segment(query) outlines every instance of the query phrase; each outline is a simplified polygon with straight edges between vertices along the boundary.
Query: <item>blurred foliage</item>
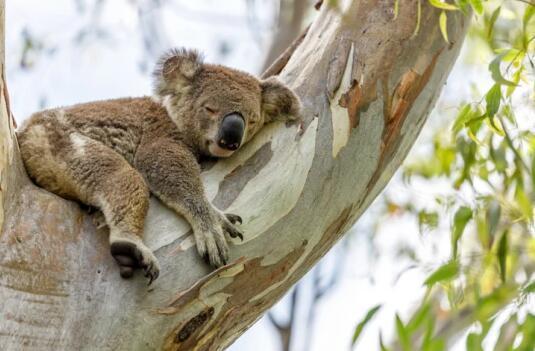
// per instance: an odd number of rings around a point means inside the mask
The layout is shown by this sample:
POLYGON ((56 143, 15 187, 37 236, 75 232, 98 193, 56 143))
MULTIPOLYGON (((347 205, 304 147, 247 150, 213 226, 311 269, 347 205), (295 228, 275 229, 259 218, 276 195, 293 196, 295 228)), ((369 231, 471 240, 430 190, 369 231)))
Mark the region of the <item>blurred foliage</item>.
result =
MULTIPOLYGON (((413 217, 421 230, 431 235, 440 235, 449 232, 451 256, 448 261, 429 270, 416 256, 410 258, 429 274, 423 283, 427 292, 406 322, 397 314, 394 323, 396 334, 393 342, 386 346, 380 333, 378 343, 380 350, 445 350, 460 342, 468 350, 533 350, 535 346, 535 72, 535 6, 533 0, 486 1, 478 0, 457 0, 453 3, 429 0, 430 5, 443 10, 438 25, 447 42, 447 14, 452 11, 473 12, 473 18, 466 44, 467 57, 488 57, 488 75, 490 86, 483 94, 474 91, 474 101, 458 103, 458 113, 448 128, 438 128, 434 134, 428 155, 404 165, 403 178, 408 186, 417 179, 419 184, 450 184, 450 195, 436 195, 434 207, 420 207, 410 200, 402 204, 387 198, 385 212, 392 217, 401 214, 413 217), (438 228, 442 222, 449 223, 449 231, 438 228)), ((377 312, 378 307, 373 307, 357 327, 352 342, 356 342, 364 327, 377 312)), ((403 5, 395 1, 394 10, 403 5)))

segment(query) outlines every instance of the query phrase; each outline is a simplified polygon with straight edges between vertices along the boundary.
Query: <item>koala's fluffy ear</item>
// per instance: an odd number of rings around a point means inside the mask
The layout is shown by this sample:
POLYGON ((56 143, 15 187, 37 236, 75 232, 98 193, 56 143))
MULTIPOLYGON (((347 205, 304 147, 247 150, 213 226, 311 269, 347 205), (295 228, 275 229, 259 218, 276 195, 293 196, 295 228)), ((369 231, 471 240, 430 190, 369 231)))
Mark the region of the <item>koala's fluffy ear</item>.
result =
POLYGON ((159 60, 153 73, 154 79, 154 89, 156 94, 160 96, 171 94, 177 88, 177 84, 181 82, 187 83, 187 82, 192 80, 201 68, 203 63, 201 55, 195 50, 182 48, 173 49, 164 54, 159 60))
POLYGON ((265 80, 260 83, 262 91, 262 110, 265 115, 265 123, 267 123, 275 120, 282 121, 295 121, 300 119, 301 105, 299 100, 295 93, 277 79, 272 77, 265 80))

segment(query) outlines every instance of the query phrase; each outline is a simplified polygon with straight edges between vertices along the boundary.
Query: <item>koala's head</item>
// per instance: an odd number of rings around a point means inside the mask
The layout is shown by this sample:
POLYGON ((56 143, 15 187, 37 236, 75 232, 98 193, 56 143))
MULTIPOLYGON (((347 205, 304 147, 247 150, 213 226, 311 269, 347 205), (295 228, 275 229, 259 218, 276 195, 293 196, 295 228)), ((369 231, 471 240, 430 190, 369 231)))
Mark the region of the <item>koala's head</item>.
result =
POLYGON ((195 50, 175 49, 163 56, 155 69, 155 94, 159 97, 176 125, 199 150, 202 154, 218 157, 228 157, 256 134, 264 124, 276 120, 289 121, 299 119, 300 103, 295 94, 281 82, 274 78, 260 80, 244 72, 222 66, 203 63, 201 57, 195 50))

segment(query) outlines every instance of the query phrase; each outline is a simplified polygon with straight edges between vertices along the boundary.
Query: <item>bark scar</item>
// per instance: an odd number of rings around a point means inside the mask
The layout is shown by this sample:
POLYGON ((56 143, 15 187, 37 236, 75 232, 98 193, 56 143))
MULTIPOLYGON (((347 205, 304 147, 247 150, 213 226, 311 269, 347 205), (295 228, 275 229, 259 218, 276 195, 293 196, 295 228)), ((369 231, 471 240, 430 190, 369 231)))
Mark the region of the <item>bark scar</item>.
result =
POLYGON ((338 103, 341 107, 347 108, 349 117, 350 123, 351 128, 357 128, 359 121, 359 110, 361 106, 362 100, 362 91, 357 81, 354 78, 348 91, 341 96, 338 103))
MULTIPOLYGON (((349 114, 349 110, 345 107, 349 105, 346 91, 350 91, 352 86, 358 86, 355 81, 351 76, 353 68, 354 56, 354 45, 351 44, 346 60, 339 87, 334 93, 330 101, 331 118, 333 134, 332 143, 332 154, 334 159, 343 147, 348 143, 351 126, 351 118, 349 114), (343 98, 345 94, 347 98, 343 98)), ((337 64, 331 71, 333 75, 337 76, 340 68, 337 64)), ((333 76, 328 76, 327 83, 328 86, 334 84, 332 80, 333 76)))
MULTIPOLYGON (((393 157, 399 146, 400 134, 404 123, 414 103, 425 87, 430 79, 442 50, 439 50, 433 57, 428 65, 421 75, 412 68, 402 75, 394 90, 392 96, 385 95, 384 100, 384 122, 385 124, 382 135, 381 148, 379 162, 367 186, 367 194, 371 193, 371 188, 376 184, 386 165, 393 157)), ((383 81, 383 94, 388 94, 388 82, 383 81)), ((365 201, 364 197, 361 201, 365 201)))
POLYGON ((203 325, 212 317, 214 313, 214 307, 210 307, 207 309, 202 311, 194 317, 187 322, 185 324, 176 335, 175 339, 175 343, 181 343, 185 341, 197 330, 203 325))

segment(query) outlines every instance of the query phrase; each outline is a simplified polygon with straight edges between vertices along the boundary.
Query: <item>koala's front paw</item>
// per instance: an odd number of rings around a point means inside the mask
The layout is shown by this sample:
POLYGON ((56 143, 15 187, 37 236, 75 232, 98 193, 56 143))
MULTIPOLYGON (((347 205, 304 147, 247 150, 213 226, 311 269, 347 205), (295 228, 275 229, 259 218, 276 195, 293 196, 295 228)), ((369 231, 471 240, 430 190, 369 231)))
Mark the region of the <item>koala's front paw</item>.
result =
POLYGON ((159 275, 160 267, 156 258, 150 250, 146 246, 128 241, 117 240, 111 243, 111 253, 112 255, 119 265, 121 277, 126 278, 132 277, 135 269, 140 268, 144 270, 146 276, 149 280, 149 286, 159 275))
POLYGON ((217 268, 228 263, 228 246, 223 233, 221 226, 217 226, 206 231, 202 231, 194 233, 198 252, 205 260, 209 264, 217 268))
POLYGON ((233 238, 239 237, 243 241, 243 232, 233 224, 238 223, 242 224, 242 219, 240 216, 233 214, 226 214, 216 209, 213 213, 211 222, 213 223, 211 229, 204 231, 199 230, 195 234, 195 238, 198 252, 205 260, 209 264, 217 268, 228 263, 228 245, 224 234, 226 234, 233 238))

